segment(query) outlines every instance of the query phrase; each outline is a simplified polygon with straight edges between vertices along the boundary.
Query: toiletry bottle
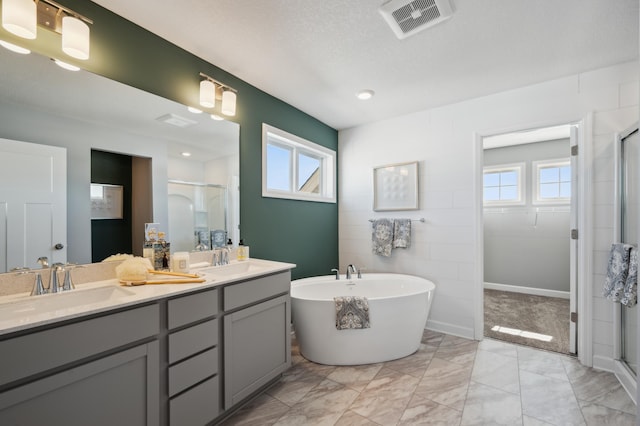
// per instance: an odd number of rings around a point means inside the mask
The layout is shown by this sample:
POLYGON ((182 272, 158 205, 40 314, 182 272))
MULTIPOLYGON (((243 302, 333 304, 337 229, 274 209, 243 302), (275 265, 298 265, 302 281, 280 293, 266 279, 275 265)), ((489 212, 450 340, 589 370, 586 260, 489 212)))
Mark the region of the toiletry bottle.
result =
POLYGON ((237 251, 237 260, 239 261, 243 261, 248 259, 249 257, 249 247, 245 245, 244 246, 244 242, 241 238, 237 251))

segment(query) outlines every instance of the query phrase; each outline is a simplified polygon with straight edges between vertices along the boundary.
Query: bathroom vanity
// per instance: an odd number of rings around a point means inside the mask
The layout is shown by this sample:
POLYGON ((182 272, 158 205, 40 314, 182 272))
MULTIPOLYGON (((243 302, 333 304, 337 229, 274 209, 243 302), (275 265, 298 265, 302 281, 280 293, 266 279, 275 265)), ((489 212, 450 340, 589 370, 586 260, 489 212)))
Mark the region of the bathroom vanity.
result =
POLYGON ((0 300, 0 425, 62 424, 69 425, 194 425, 215 424, 277 380, 291 364, 290 329, 290 270, 296 265, 253 259, 198 271, 207 279, 205 284, 178 284, 119 287, 115 279, 84 285, 69 293, 0 300), (102 292, 106 297, 94 302, 93 292, 102 292), (73 298, 66 307, 65 297, 73 298), (85 298, 89 303, 79 304, 85 298))

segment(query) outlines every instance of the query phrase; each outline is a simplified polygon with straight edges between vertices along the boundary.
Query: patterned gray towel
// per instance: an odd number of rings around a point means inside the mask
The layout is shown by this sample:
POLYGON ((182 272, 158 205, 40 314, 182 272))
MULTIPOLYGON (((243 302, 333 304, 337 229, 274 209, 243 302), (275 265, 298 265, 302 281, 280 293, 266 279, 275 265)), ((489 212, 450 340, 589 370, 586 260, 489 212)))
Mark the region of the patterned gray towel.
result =
POLYGON ((336 330, 359 329, 370 328, 369 313, 369 305, 366 297, 354 296, 344 296, 340 297, 334 297, 334 300, 336 312, 336 330))
POLYGON ((374 220, 372 226, 372 253, 379 255, 389 257, 391 254, 393 239, 393 220, 383 218, 381 219, 374 220))
POLYGON ((612 245, 608 264, 607 273, 603 290, 603 296, 614 302, 620 302, 623 297, 626 282, 628 277, 629 269, 631 245, 621 243, 617 243, 612 245))
POLYGON ((411 244, 411 219, 396 219, 393 221, 394 225, 393 248, 409 248, 411 244))
POLYGON ((638 248, 634 247, 630 249, 629 264, 629 268, 627 278, 625 282, 624 291, 620 303, 628 307, 634 307, 637 303, 637 286, 638 264, 638 248))

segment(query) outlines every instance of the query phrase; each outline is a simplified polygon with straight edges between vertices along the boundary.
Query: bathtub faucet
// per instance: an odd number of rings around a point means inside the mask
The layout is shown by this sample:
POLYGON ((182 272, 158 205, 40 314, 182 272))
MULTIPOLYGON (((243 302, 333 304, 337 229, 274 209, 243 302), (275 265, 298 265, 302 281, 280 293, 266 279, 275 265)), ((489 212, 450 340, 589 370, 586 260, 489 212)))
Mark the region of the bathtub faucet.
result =
POLYGON ((340 279, 339 270, 335 268, 330 270, 332 271, 330 272, 335 272, 336 278, 334 279, 338 280, 340 279))
MULTIPOLYGON (((346 277, 347 281, 348 280, 352 278, 352 273, 357 273, 357 269, 355 265, 351 264, 349 264, 347 268, 346 277)), ((358 277, 361 278, 361 276, 358 277)))

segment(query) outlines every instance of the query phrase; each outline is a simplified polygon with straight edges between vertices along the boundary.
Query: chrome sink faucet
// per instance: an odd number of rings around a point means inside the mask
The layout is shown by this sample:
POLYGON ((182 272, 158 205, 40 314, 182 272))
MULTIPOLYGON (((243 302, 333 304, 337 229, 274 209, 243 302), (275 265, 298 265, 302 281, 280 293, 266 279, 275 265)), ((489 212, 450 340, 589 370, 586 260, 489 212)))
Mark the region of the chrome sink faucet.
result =
POLYGON ((347 268, 346 277, 347 281, 348 280, 352 278, 352 273, 358 272, 357 271, 357 269, 355 265, 351 264, 349 264, 347 268))

